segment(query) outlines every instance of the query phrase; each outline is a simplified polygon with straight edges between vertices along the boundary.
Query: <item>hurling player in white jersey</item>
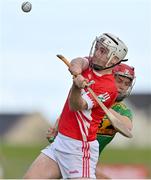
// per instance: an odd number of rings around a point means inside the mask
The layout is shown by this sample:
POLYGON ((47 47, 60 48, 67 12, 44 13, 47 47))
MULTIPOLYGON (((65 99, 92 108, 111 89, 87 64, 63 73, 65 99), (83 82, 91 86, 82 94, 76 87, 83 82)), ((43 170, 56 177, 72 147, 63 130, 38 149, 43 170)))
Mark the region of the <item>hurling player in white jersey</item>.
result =
MULTIPOLYGON (((100 36, 96 38, 92 46, 90 57, 91 65, 86 70, 82 72, 73 79, 73 83, 69 93, 60 117, 58 127, 58 134, 52 144, 44 149, 41 153, 36 159, 23 178, 41 179, 54 178, 54 179, 62 177, 66 179, 67 178, 96 178, 95 171, 98 160, 99 154, 99 147, 98 143, 96 139, 96 134, 98 126, 102 119, 105 113, 100 107, 93 97, 87 90, 85 86, 85 81, 88 82, 92 80, 96 82, 90 86, 91 88, 109 109, 115 101, 117 94, 117 89, 112 71, 113 67, 124 59, 127 53, 128 49, 124 42, 114 35, 107 33, 105 33, 100 36)), ((81 59, 80 57, 75 59, 81 59)))

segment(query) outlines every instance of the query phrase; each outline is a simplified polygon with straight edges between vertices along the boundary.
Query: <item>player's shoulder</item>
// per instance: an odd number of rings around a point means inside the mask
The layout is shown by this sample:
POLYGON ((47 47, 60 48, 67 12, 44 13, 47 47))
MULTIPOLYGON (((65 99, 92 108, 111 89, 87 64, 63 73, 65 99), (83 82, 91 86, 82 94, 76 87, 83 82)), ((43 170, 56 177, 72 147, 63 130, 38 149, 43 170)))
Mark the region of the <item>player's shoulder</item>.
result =
POLYGON ((114 76, 111 74, 107 74, 102 76, 103 84, 104 88, 109 91, 113 92, 117 91, 117 85, 116 87, 114 76))
POLYGON ((118 107, 122 109, 128 109, 128 106, 122 101, 118 102, 116 102, 112 105, 113 109, 114 107, 118 107))
POLYGON ((117 102, 112 105, 112 109, 116 111, 117 112, 118 112, 122 115, 127 116, 131 121, 133 118, 133 114, 131 109, 123 102, 117 102))
MULTIPOLYGON (((115 87, 116 87, 115 79, 113 75, 114 74, 104 74, 102 77, 102 79, 105 81, 103 82, 109 83, 107 84, 115 87)), ((109 88, 108 86, 107 88, 109 88)))

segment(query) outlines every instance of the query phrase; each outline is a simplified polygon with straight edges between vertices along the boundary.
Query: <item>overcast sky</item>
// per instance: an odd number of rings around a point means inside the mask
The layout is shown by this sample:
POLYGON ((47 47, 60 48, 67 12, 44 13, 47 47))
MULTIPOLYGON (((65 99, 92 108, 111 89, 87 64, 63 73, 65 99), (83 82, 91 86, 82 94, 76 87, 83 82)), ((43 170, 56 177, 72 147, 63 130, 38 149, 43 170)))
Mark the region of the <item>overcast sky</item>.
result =
POLYGON ((151 0, 52 0, 29 0, 32 4, 32 10, 28 13, 24 13, 21 9, 22 0, 0 0, 0 97, 0 106, 1 112, 7 111, 8 112, 40 111, 44 113, 50 118, 55 117, 60 113, 72 82, 71 76, 68 71, 66 66, 56 58, 56 54, 62 54, 70 59, 80 56, 88 55, 90 50, 91 44, 95 37, 105 32, 110 32, 120 37, 127 45, 129 49, 127 57, 129 60, 128 64, 134 66, 136 70, 136 83, 132 93, 151 93, 151 25, 150 21, 151 17, 151 0))

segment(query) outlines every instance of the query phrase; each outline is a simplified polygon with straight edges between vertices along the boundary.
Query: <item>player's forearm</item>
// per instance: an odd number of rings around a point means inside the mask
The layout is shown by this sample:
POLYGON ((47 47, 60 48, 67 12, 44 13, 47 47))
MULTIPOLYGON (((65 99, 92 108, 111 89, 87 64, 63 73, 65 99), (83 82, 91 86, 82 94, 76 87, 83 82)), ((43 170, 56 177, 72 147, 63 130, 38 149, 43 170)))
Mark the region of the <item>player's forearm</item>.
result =
POLYGON ((87 108, 87 105, 84 99, 82 98, 81 93, 81 89, 76 86, 73 84, 71 90, 69 97, 69 101, 70 109, 74 111, 83 110, 87 108))
POLYGON ((125 126, 130 130, 132 130, 132 121, 126 116, 121 115, 112 109, 110 108, 109 110, 122 122, 124 126, 125 126))

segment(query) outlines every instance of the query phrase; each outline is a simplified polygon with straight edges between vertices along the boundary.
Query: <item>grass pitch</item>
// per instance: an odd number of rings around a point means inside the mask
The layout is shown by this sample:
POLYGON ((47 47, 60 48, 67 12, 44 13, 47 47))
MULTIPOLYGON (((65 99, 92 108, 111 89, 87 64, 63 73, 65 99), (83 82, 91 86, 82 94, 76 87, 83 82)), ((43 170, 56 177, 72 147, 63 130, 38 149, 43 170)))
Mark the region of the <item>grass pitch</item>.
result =
MULTIPOLYGON (((2 165, 4 172, 4 177, 2 178, 9 179, 22 179, 26 171, 32 162, 40 152, 40 150, 44 148, 45 146, 46 145, 36 146, 30 146, 32 147, 26 146, 13 146, 4 144, 0 144, 0 164, 2 165)), ((151 150, 151 149, 137 149, 133 148, 129 149, 114 149, 106 148, 106 150, 104 150, 102 154, 101 161, 103 164, 143 164, 149 168, 151 173, 151 150)), ((150 174, 149 178, 151 178, 151 174, 150 174)))

